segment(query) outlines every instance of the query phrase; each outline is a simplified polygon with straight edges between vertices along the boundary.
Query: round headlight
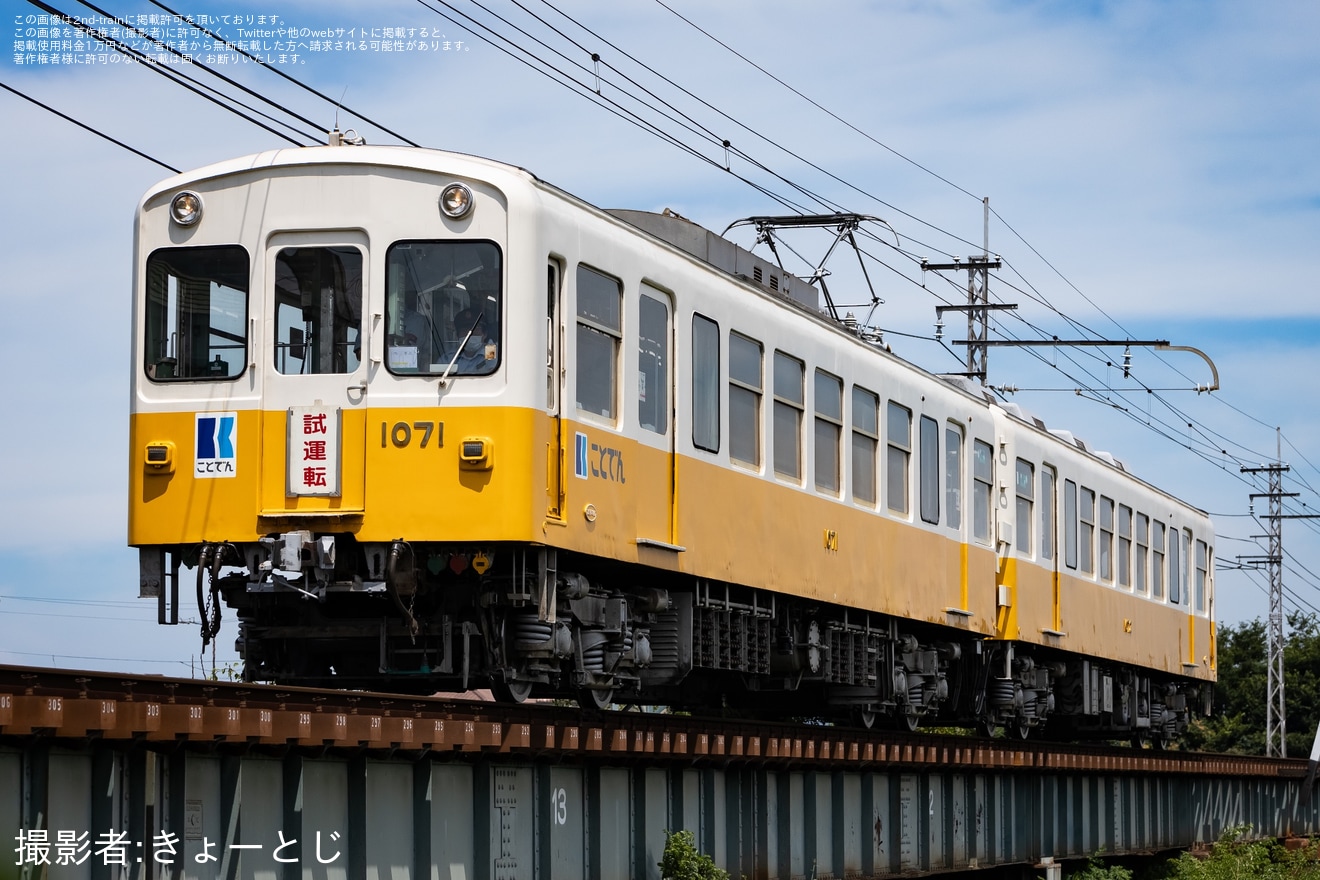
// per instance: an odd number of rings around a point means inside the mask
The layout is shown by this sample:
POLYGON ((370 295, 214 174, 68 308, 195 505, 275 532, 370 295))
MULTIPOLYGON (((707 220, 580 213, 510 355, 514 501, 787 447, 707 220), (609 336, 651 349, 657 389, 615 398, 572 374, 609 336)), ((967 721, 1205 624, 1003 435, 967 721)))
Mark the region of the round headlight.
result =
POLYGON ((453 219, 460 219, 470 213, 473 207, 473 196, 471 191, 466 185, 459 183, 454 183, 444 189, 440 199, 440 206, 443 213, 453 219))
POLYGON ((193 192, 185 191, 176 195, 171 202, 171 215, 173 220, 181 226, 190 226, 196 224, 200 219, 203 209, 201 197, 193 192))

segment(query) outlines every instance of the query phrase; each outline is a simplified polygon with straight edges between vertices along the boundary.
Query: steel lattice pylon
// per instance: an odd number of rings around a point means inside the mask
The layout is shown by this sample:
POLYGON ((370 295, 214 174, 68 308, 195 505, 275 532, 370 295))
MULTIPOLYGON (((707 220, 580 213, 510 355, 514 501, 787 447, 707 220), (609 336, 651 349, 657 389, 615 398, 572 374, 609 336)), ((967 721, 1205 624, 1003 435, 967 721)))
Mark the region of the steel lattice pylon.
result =
POLYGON ((1268 541, 1268 554, 1258 560, 1266 562, 1269 573, 1269 612, 1267 628, 1267 670, 1268 676, 1266 718, 1266 755, 1287 757, 1284 667, 1284 610, 1283 606, 1282 543, 1283 498, 1298 493, 1283 493, 1282 488, 1282 474, 1290 470, 1287 465, 1276 463, 1270 465, 1240 469, 1244 473, 1267 473, 1269 477, 1269 491, 1265 493, 1253 493, 1250 498, 1268 498, 1269 511, 1265 518, 1269 526, 1268 541))

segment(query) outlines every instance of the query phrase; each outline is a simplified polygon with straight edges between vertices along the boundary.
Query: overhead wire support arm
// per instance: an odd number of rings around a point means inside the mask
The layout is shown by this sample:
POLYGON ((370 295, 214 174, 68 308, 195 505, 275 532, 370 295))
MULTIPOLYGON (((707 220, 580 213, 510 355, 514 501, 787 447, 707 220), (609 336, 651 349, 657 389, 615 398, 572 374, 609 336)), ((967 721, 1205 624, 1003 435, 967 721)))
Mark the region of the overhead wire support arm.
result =
POLYGON ((942 315, 944 310, 957 310, 967 312, 968 327, 967 339, 959 343, 967 346, 966 367, 966 376, 979 380, 983 386, 986 382, 988 367, 988 354, 989 314, 991 310, 1017 308, 1013 305, 990 304, 988 290, 989 269, 1002 268, 1001 259, 989 257, 987 240, 986 254, 969 256, 965 262, 957 259, 951 263, 932 263, 924 259, 920 262, 923 271, 964 270, 968 271, 967 290, 967 305, 960 306, 937 307, 937 336, 942 334, 942 315))
MULTIPOLYGON (((1193 386, 1192 390, 1198 393, 1217 391, 1220 387, 1217 369, 1211 359, 1202 351, 1194 347, 1172 345, 1166 340, 1105 340, 1083 339, 1061 339, 1055 337, 1050 339, 1038 340, 975 340, 973 344, 990 347, 1102 347, 1123 346, 1129 348, 1133 346, 1149 347, 1159 351, 1186 351, 1200 356, 1210 368, 1212 375, 1211 384, 1193 386)), ((937 307, 937 314, 949 310, 961 310, 969 307, 957 306, 937 307)), ((954 345, 972 345, 974 340, 953 340, 954 345)), ((1011 308, 1014 306, 1001 306, 989 305, 984 308, 1011 308)), ((1124 371, 1127 376, 1127 364, 1124 371)))

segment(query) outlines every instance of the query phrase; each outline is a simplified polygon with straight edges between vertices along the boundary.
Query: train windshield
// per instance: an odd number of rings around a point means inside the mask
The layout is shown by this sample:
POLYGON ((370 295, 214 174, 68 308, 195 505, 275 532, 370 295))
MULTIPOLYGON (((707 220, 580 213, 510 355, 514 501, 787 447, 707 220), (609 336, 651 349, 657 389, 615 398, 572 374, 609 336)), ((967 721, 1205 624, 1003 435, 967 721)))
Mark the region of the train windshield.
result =
POLYGON ((147 260, 145 278, 145 330, 144 367, 148 377, 156 381, 229 379, 240 374, 247 362, 247 298, 249 282, 249 256, 241 246, 190 247, 155 250, 147 260))
POLYGON ((495 243, 480 241, 402 241, 390 246, 386 263, 386 286, 387 368, 395 374, 450 375, 485 375, 493 372, 499 364, 502 308, 501 254, 495 243))

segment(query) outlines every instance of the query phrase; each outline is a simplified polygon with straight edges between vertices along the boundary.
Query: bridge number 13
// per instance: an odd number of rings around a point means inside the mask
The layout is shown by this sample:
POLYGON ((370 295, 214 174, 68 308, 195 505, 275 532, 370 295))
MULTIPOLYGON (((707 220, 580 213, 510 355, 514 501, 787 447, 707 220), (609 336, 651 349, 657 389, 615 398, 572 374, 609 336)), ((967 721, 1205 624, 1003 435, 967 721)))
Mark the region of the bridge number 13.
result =
POLYGON ((551 811, 554 824, 559 825, 565 825, 567 820, 567 794, 565 788, 557 788, 552 790, 551 795, 551 811))

